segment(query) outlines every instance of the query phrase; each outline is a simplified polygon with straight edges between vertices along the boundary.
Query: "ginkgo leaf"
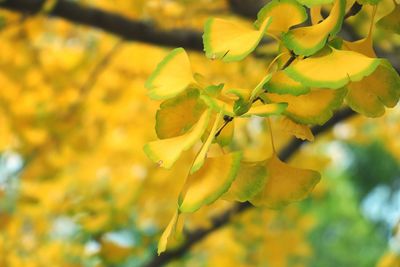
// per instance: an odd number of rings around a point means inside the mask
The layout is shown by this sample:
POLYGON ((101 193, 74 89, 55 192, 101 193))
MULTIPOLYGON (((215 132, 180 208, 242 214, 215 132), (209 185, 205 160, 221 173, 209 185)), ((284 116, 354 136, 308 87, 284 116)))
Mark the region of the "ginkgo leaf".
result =
POLYGON ((279 122, 280 126, 280 130, 288 133, 293 135, 297 138, 304 140, 312 141, 314 140, 314 136, 309 126, 302 124, 297 123, 287 117, 283 117, 279 122))
POLYGON ((222 114, 225 115, 232 117, 236 116, 233 110, 233 105, 234 104, 228 103, 217 98, 212 97, 205 95, 201 95, 201 98, 207 106, 218 113, 222 111, 222 114))
POLYGON ((198 89, 189 89, 174 98, 162 102, 159 109, 156 114, 156 124, 155 128, 158 138, 162 139, 175 137, 186 133, 198 120, 205 110, 206 106, 199 98, 200 95, 198 89))
POLYGON ((240 162, 242 156, 241 152, 236 152, 213 158, 207 158, 207 159, 203 167, 198 171, 188 177, 186 188, 180 197, 179 202, 179 210, 182 212, 194 212, 203 206, 211 204, 227 191, 236 177, 239 168, 240 162))
POLYGON ((314 6, 310 7, 310 14, 311 22, 313 25, 317 24, 323 20, 322 13, 321 15, 322 5, 316 5, 318 6, 314 6))
POLYGON ((271 73, 264 76, 264 77, 258 84, 251 92, 249 100, 250 103, 252 103, 259 95, 261 93, 264 91, 264 85, 270 81, 272 77, 272 75, 271 73))
POLYGON ((206 129, 211 115, 211 110, 206 110, 201 116, 198 122, 184 135, 176 137, 154 141, 149 143, 144 146, 144 151, 149 158, 160 166, 168 169, 172 167, 183 151, 187 150, 191 147, 198 141, 199 141, 206 129))
POLYGON ((275 35, 280 35, 280 33, 288 31, 291 26, 297 25, 303 22, 307 19, 307 14, 305 8, 301 5, 295 0, 273 0, 267 4, 258 12, 257 19, 255 22, 255 27, 259 28, 265 20, 269 17, 273 20, 268 28, 267 32, 271 33, 275 35))
POLYGON ((229 191, 223 195, 223 199, 231 201, 237 201, 244 202, 249 200, 258 193, 260 192, 266 182, 267 176, 267 170, 265 161, 261 162, 242 162, 241 164, 236 178, 229 189, 229 191))
POLYGON ((145 83, 145 87, 149 90, 148 94, 150 98, 155 100, 168 99, 173 97, 177 95, 186 89, 194 80, 188 56, 183 48, 177 48, 172 51, 161 61, 145 83))
POLYGON ((204 31, 203 40, 205 52, 207 57, 213 59, 221 59, 226 62, 235 61, 240 61, 254 50, 264 35, 271 22, 271 18, 265 19, 259 30, 256 30, 236 23, 221 19, 215 18, 211 18, 206 21, 204 31))
POLYGON ((168 240, 175 230, 178 219, 179 214, 176 210, 173 216, 163 233, 158 243, 158 255, 159 255, 166 250, 167 246, 168 240))
POLYGON ((400 78, 396 70, 386 61, 382 61, 382 64, 378 67, 374 73, 360 81, 351 83, 347 86, 348 92, 346 99, 347 102, 350 107, 357 112, 369 117, 378 117, 384 114, 385 110, 385 107, 394 107, 398 102, 400 95, 400 78))
POLYGON ((244 117, 257 116, 264 117, 272 115, 278 115, 285 111, 287 107, 287 103, 273 103, 269 104, 265 104, 256 106, 253 106, 244 114, 240 117, 244 117))
POLYGON ((327 4, 329 4, 333 2, 335 0, 297 0, 297 2, 310 8, 316 6, 327 4))
POLYGON ((284 102, 289 105, 283 113, 298 123, 307 124, 324 124, 333 114, 333 110, 337 108, 342 104, 346 91, 345 89, 332 90, 324 89, 313 89, 309 93, 298 96, 288 95, 283 95, 268 93, 266 96, 270 101, 279 103, 284 102))
POLYGON ((212 142, 215 138, 215 135, 218 129, 218 126, 222 118, 222 112, 220 112, 216 117, 214 123, 207 139, 204 143, 201 149, 196 157, 194 162, 190 170, 190 174, 192 174, 200 169, 203 165, 209 149, 212 142))
POLYGON ((394 10, 384 17, 379 20, 376 24, 379 27, 388 31, 390 31, 400 35, 400 19, 399 21, 400 15, 400 4, 396 4, 394 10))
POLYGON ((377 68, 381 61, 380 59, 367 57, 359 53, 351 51, 338 50, 333 48, 328 48, 317 55, 296 62, 284 70, 288 76, 306 86, 311 87, 327 88, 336 89, 344 86, 351 81, 359 81, 364 77, 370 75, 377 68))
POLYGON ((260 192, 249 201, 256 206, 263 206, 271 208, 280 208, 295 201, 299 201, 305 198, 309 195, 320 179, 320 174, 317 172, 312 170, 297 168, 291 166, 283 162, 274 154, 267 162, 267 180, 264 186, 260 192))
POLYGON ((295 54, 309 56, 314 54, 320 50, 325 46, 328 36, 337 34, 336 33, 340 30, 344 16, 345 10, 346 0, 336 0, 328 17, 320 23, 314 25, 293 29, 286 33, 282 35, 282 40, 287 48, 293 50, 295 54))
POLYGON ((284 94, 299 95, 307 93, 310 91, 310 88, 305 86, 299 82, 296 81, 291 78, 283 71, 278 71, 273 74, 273 75, 270 81, 264 85, 264 89, 268 92, 280 94, 284 94))

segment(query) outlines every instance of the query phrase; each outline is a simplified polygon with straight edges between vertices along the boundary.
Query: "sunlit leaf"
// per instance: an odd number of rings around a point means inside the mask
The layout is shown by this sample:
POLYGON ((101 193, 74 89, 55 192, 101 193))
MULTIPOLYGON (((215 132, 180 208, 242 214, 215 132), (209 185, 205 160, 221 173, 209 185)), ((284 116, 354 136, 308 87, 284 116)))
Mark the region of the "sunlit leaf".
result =
POLYGON ((210 118, 211 111, 209 110, 203 113, 200 118, 198 122, 184 135, 176 137, 154 141, 149 143, 144 146, 144 150, 146 154, 152 161, 156 163, 160 166, 168 169, 172 167, 183 151, 185 151, 192 147, 197 141, 199 141, 206 129, 210 118))
POLYGON ((268 93, 267 98, 271 101, 279 103, 283 102, 288 104, 288 106, 284 113, 285 114, 295 121, 304 124, 323 124, 333 115, 333 111, 338 108, 342 103, 347 90, 343 89, 333 90, 323 89, 313 89, 309 93, 298 96, 288 95, 283 95, 268 93))
POLYGON ((190 174, 192 174, 200 169, 203 165, 209 149, 212 142, 215 138, 215 135, 218 129, 218 126, 222 118, 222 112, 220 112, 216 117, 213 125, 208 137, 204 143, 201 149, 195 159, 190 171, 190 174))
POLYGON ((307 19, 307 14, 304 7, 294 0, 273 0, 267 4, 258 12, 257 19, 255 23, 255 27, 259 28, 265 20, 269 17, 273 20, 268 28, 267 32, 277 35, 280 35, 281 32, 286 32, 292 26, 297 25, 303 22, 307 19))
POLYGON ((332 3, 334 0, 296 0, 301 4, 311 8, 312 7, 321 5, 328 4, 332 3))
POLYGON ((358 53, 351 51, 338 50, 333 48, 325 50, 317 55, 296 62, 284 70, 288 76, 306 86, 310 87, 329 88, 336 89, 344 86, 351 81, 359 81, 364 77, 369 75, 377 68, 381 61, 375 58, 370 58, 358 53), (349 64, 343 64, 347 62, 349 64))
POLYGON ((299 95, 307 93, 310 91, 310 88, 305 86, 289 77, 284 71, 277 71, 279 72, 274 73, 270 81, 264 85, 265 90, 268 92, 280 94, 284 94, 299 95))
POLYGON ((157 135, 160 139, 171 138, 184 134, 196 123, 207 106, 199 99, 199 91, 196 89, 188 89, 188 90, 179 95, 174 98, 162 102, 159 109, 156 114, 156 124, 155 128, 157 135))
POLYGON ((314 137, 309 126, 302 124, 297 123, 287 117, 284 117, 279 121, 280 125, 280 130, 284 131, 291 134, 300 139, 304 140, 313 141, 314 137))
POLYGON ((272 115, 278 115, 285 111, 288 105, 285 103, 274 103, 270 104, 265 104, 261 105, 253 106, 244 114, 243 113, 242 117, 249 117, 253 115, 256 116, 264 117, 272 115))
POLYGON ((399 75, 387 61, 383 61, 381 63, 374 73, 360 81, 350 83, 348 86, 348 93, 346 97, 346 101, 351 108, 357 112, 369 117, 378 117, 384 114, 385 110, 385 107, 394 107, 398 102, 400 95, 400 79, 399 75))
POLYGON ((236 177, 239 167, 240 161, 242 156, 240 152, 236 152, 213 158, 207 158, 203 167, 198 171, 188 177, 187 188, 184 193, 180 198, 179 205, 179 210, 182 212, 194 212, 203 206, 211 204, 227 191, 236 177))
POLYGON ((165 99, 171 98, 177 95, 187 88, 194 81, 188 56, 183 48, 176 48, 171 52, 159 63, 157 67, 147 80, 145 84, 146 88, 149 90, 148 93, 149 97, 156 100, 165 99))
POLYGON ((291 30, 283 35, 282 38, 283 42, 287 48, 293 50, 296 54, 300 55, 309 56, 314 54, 320 50, 325 46, 328 36, 337 34, 336 33, 340 30, 345 12, 345 8, 346 0, 336 0, 328 17, 320 23, 310 26, 296 28, 291 30))
POLYGON ((240 61, 254 50, 264 35, 271 22, 271 19, 265 19, 259 30, 257 30, 244 26, 240 24, 221 19, 214 18, 210 18, 205 25, 203 39, 204 47, 207 57, 213 59, 221 59, 226 62, 235 61, 240 61))
POLYGON ((318 172, 311 170, 292 167, 282 161, 274 154, 267 162, 267 180, 262 190, 249 201, 256 206, 263 206, 271 208, 280 208, 295 201, 299 201, 305 198, 309 195, 320 179, 320 175, 318 172))

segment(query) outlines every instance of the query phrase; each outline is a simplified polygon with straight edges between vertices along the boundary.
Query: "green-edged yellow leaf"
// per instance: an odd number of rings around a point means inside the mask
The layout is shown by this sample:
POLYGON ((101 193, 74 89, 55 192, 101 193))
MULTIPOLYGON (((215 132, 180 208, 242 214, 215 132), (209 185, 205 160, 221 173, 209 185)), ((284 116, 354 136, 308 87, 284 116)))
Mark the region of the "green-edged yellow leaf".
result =
POLYGON ((222 111, 223 115, 227 115, 233 117, 235 116, 235 114, 233 110, 233 105, 216 98, 208 96, 209 95, 201 95, 201 98, 207 106, 218 113, 222 111))
POLYGON ((249 103, 252 103, 264 90, 264 85, 270 81, 272 77, 272 75, 271 73, 264 76, 264 77, 260 82, 251 92, 249 100, 249 103))
POLYGON ((288 76, 306 86, 313 87, 337 89, 342 87, 351 81, 358 81, 374 72, 380 63, 380 59, 367 57, 359 53, 351 51, 337 50, 333 48, 325 50, 317 55, 296 62, 284 70, 288 76))
POLYGON ((206 106, 199 98, 199 91, 196 89, 189 89, 174 98, 162 102, 159 109, 156 114, 156 124, 155 128, 158 138, 162 139, 176 137, 185 134, 198 120, 205 110, 206 106))
POLYGON ((305 86, 289 77, 284 71, 278 71, 273 74, 273 75, 270 81, 264 85, 264 89, 268 92, 280 94, 302 95, 309 92, 310 88, 305 86))
POLYGON ((145 87, 149 90, 148 93, 149 97, 156 100, 167 99, 171 98, 177 95, 186 89, 194 80, 188 56, 183 48, 176 48, 167 55, 158 65, 154 72, 150 76, 146 82, 145 87))
POLYGON ((287 117, 283 117, 280 121, 280 130, 284 131, 295 136, 297 138, 304 140, 312 141, 314 140, 314 136, 310 129, 310 127, 306 125, 297 123, 287 117))
POLYGON ((175 230, 176 225, 178 220, 178 215, 179 217, 178 211, 175 211, 175 212, 171 220, 162 234, 162 235, 158 243, 158 255, 159 255, 166 250, 167 246, 168 240, 171 235, 175 230))
POLYGON ((244 114, 240 117, 244 117, 257 116, 264 117, 272 115, 278 115, 285 111, 288 105, 285 103, 273 103, 269 104, 265 104, 256 106, 253 106, 244 114))
POLYGON ((324 124, 333 114, 333 110, 337 108, 342 104, 346 91, 345 89, 332 90, 322 89, 315 89, 306 94, 298 96, 288 95, 283 95, 268 93, 267 98, 271 101, 277 103, 281 103, 283 102, 288 104, 288 106, 284 113, 296 122, 304 124, 324 124))
POLYGON ((398 102, 400 95, 400 78, 398 74, 387 61, 382 61, 382 64, 378 67, 374 73, 360 81, 351 83, 347 86, 348 92, 346 99, 347 102, 350 107, 357 112, 369 117, 378 117, 384 114, 385 110, 385 107, 394 107, 398 102))
POLYGON ((386 16, 380 19, 376 24, 379 27, 388 31, 390 31, 400 35, 400 4, 397 4, 392 12, 390 13, 386 16))
POLYGON ((295 54, 307 56, 313 55, 324 47, 326 43, 328 36, 337 34, 336 33, 340 30, 344 16, 345 10, 346 0, 336 0, 332 8, 331 12, 327 18, 320 23, 314 25, 293 29, 283 35, 282 38, 283 42, 287 48, 293 50, 295 54))
POLYGON ((222 112, 220 112, 216 117, 213 125, 208 137, 204 143, 201 149, 196 157, 194 162, 190 170, 190 174, 192 174, 200 169, 203 165, 209 149, 211 144, 215 137, 215 135, 218 129, 218 126, 222 118, 222 112))
POLYGON ((221 59, 226 62, 239 61, 244 58, 254 50, 264 35, 272 19, 265 19, 259 30, 252 29, 226 20, 215 18, 211 18, 206 21, 203 38, 204 47, 207 57, 213 59, 221 59))
POLYGON ((239 168, 240 162, 242 156, 240 152, 236 152, 213 158, 207 158, 207 159, 203 167, 198 171, 188 177, 187 188, 184 192, 184 195, 180 197, 179 206, 179 210, 182 212, 194 212, 203 206, 211 204, 227 191, 236 177, 239 168))
POLYGON ((201 137, 207 128, 211 113, 211 110, 206 110, 201 116, 198 122, 184 135, 167 139, 160 140, 154 141, 149 143, 144 146, 144 151, 149 158, 160 166, 168 169, 172 167, 183 151, 187 150, 195 144, 201 137))
POLYGON ((310 8, 316 6, 327 4, 329 4, 333 2, 333 0, 297 0, 300 4, 304 5, 310 8))
POLYGON ((262 24, 268 17, 272 17, 272 22, 268 28, 268 32, 278 36, 280 35, 280 33, 288 31, 291 26, 297 25, 303 22, 307 19, 307 14, 305 8, 301 5, 295 0, 273 0, 267 4, 258 12, 257 19, 255 23, 256 28, 259 28, 262 24))
POLYGON ((312 170, 296 168, 289 165, 283 162, 274 154, 267 162, 267 180, 262 190, 253 198, 249 201, 256 206, 265 206, 271 208, 280 208, 295 201, 299 201, 307 197, 311 192, 320 179, 320 174, 317 172, 312 170))
POLYGON ((240 165, 239 171, 236 178, 229 189, 227 193, 223 195, 223 199, 231 201, 237 201, 244 202, 249 200, 258 193, 260 192, 266 182, 267 176, 267 170, 265 161, 261 162, 242 162, 240 165))

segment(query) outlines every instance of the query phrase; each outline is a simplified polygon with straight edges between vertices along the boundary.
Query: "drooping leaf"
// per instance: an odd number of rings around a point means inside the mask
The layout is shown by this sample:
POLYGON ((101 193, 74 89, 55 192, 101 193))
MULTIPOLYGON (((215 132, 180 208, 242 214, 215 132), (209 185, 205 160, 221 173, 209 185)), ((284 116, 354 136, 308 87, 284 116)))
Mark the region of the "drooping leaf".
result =
POLYGON ((266 97, 272 102, 281 103, 283 102, 288 104, 287 109, 283 113, 298 123, 307 124, 324 124, 333 115, 333 111, 340 106, 346 93, 345 89, 332 90, 324 89, 313 89, 309 93, 298 96, 288 95, 283 95, 268 93, 266 97))
POLYGON ((268 92, 280 94, 284 94, 299 95, 307 93, 310 91, 310 88, 305 86, 289 77, 284 71, 278 71, 273 74, 273 75, 270 81, 264 85, 264 89, 268 92))
POLYGON ((178 219, 179 214, 178 213, 178 209, 174 214, 172 218, 164 231, 158 243, 158 255, 159 255, 166 250, 168 241, 171 235, 175 230, 178 219))
POLYGON ((267 4, 258 12, 257 19, 255 23, 256 28, 260 28, 260 27, 265 20, 270 17, 272 21, 267 31, 268 32, 278 36, 283 32, 286 32, 292 26, 297 25, 303 22, 307 19, 307 14, 305 8, 301 5, 295 0, 273 0, 267 4))
POLYGON ((194 212, 201 208, 202 206, 211 204, 227 191, 236 177, 239 168, 240 162, 242 156, 241 152, 236 152, 213 158, 207 158, 203 167, 198 171, 188 177, 186 188, 180 197, 179 204, 179 210, 182 212, 194 212))
POLYGON ((302 200, 308 196, 319 181, 320 179, 320 174, 313 170, 297 168, 291 166, 283 162, 274 154, 267 162, 267 180, 262 190, 249 201, 256 206, 263 206, 271 208, 280 208, 293 202, 302 200))
POLYGON ((346 101, 351 108, 357 112, 369 117, 378 117, 384 114, 385 110, 385 107, 394 107, 398 102, 400 95, 400 77, 396 70, 392 67, 388 61, 383 61, 381 63, 374 73, 360 81, 350 83, 348 86, 348 93, 346 97, 346 101))
POLYGON ((295 54, 307 56, 313 55, 324 47, 326 43, 328 36, 337 34, 336 33, 340 30, 342 23, 345 11, 346 0, 336 0, 332 8, 331 12, 327 18, 320 23, 314 25, 293 29, 286 33, 282 35, 282 40, 287 48, 293 50, 295 54))
POLYGON ((400 15, 400 4, 396 4, 394 10, 390 13, 389 14, 382 18, 376 23, 377 27, 379 27, 388 31, 393 32, 399 35, 400 35, 400 19, 399 21, 400 15))
POLYGON ((205 110, 206 106, 199 98, 200 95, 198 89, 189 89, 174 98, 162 102, 159 109, 156 114, 156 124, 155 128, 158 138, 162 139, 175 137, 186 133, 198 120, 205 110))
POLYGON ((149 158, 160 166, 168 169, 172 167, 183 151, 185 151, 192 147, 197 141, 199 141, 206 129, 211 115, 211 110, 206 110, 201 116, 199 120, 186 134, 179 136, 171 138, 154 141, 149 143, 144 146, 144 151, 149 158))
POLYGON ((271 19, 266 19, 258 30, 252 29, 236 23, 221 19, 211 18, 206 21, 204 31, 203 40, 205 52, 207 57, 213 59, 221 59, 226 62, 235 61, 240 61, 254 50, 264 35, 271 22, 271 19))
POLYGON ((280 121, 280 130, 284 131, 291 134, 300 139, 305 140, 312 141, 314 140, 314 136, 309 126, 302 124, 297 123, 287 117, 283 117, 280 121))
POLYGON ((306 86, 310 87, 329 88, 334 89, 341 88, 351 81, 359 81, 364 77, 370 75, 377 68, 380 63, 380 59, 370 58, 358 53, 351 51, 338 50, 333 48, 327 49, 316 55, 296 62, 284 70, 288 76, 306 86))
POLYGON ((149 90, 148 94, 150 98, 155 100, 168 99, 173 97, 177 95, 186 89, 194 80, 192 73, 191 67, 188 56, 183 48, 177 48, 172 51, 159 63, 157 67, 145 83, 145 87, 149 90))
POLYGON ((223 198, 230 201, 237 201, 244 202, 249 200, 259 192, 260 192, 266 182, 267 174, 266 161, 261 162, 242 162, 240 165, 239 171, 236 178, 229 189, 227 193, 223 195, 223 198))
POLYGON ((214 123, 207 139, 204 143, 201 149, 195 159, 190 171, 190 174, 192 174, 200 169, 203 165, 209 149, 211 144, 215 137, 215 135, 218 129, 218 126, 222 118, 222 112, 220 112, 216 117, 214 123))

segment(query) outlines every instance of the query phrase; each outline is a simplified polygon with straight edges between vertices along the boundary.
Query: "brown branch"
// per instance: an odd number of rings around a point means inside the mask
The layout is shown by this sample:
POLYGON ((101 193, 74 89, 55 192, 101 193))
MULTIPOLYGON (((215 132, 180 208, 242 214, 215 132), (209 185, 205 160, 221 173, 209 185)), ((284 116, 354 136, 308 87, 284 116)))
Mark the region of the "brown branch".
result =
MULTIPOLYGON (((81 24, 92 27, 97 28, 118 36, 126 40, 136 41, 163 46, 178 47, 182 47, 193 50, 203 51, 202 33, 194 30, 182 29, 160 30, 150 23, 134 20, 124 16, 92 7, 81 5, 75 2, 66 0, 58 0, 56 6, 47 14, 51 16, 62 18, 71 22, 81 24)), ((15 11, 24 13, 28 15, 33 15, 40 12, 45 1, 43 0, 7 0, 0 3, 0 8, 4 8, 15 11)))
MULTIPOLYGON (((182 256, 187 252, 188 252, 193 245, 198 243, 211 233, 228 224, 234 216, 239 214, 253 207, 249 202, 235 204, 234 206, 221 214, 211 218, 211 227, 197 229, 187 233, 185 241, 182 245, 177 248, 168 251, 158 256, 154 253, 154 257, 143 267, 156 267, 165 265, 169 262, 182 256)), ((320 135, 331 129, 335 125, 357 114, 348 108, 339 111, 327 122, 321 126, 314 126, 312 129, 313 134, 316 136, 320 135)), ((294 138, 279 152, 279 158, 284 161, 288 160, 298 151, 301 146, 308 142, 294 138)))

